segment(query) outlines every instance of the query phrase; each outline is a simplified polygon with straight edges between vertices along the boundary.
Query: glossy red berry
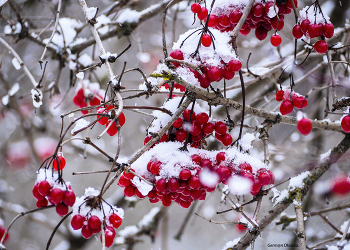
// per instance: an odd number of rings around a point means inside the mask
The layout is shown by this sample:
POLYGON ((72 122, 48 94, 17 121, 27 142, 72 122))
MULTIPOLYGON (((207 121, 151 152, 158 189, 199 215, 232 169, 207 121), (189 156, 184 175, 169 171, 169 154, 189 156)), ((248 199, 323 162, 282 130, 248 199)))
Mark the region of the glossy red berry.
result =
POLYGON ((122 175, 119 177, 118 184, 120 187, 126 187, 130 185, 131 185, 131 180, 125 177, 127 176, 123 175, 122 175))
POLYGON ((173 124, 173 127, 178 129, 179 128, 182 126, 183 122, 184 121, 180 118, 177 118, 173 124))
POLYGON ((193 121, 196 115, 196 114, 193 110, 192 115, 191 117, 191 111, 192 110, 188 109, 184 111, 183 114, 184 120, 188 121, 192 120, 190 121, 193 121))
POLYGON ((117 229, 118 228, 119 228, 122 223, 122 218, 120 218, 117 214, 113 213, 114 214, 111 214, 109 218, 109 222, 113 225, 113 227, 117 229))
POLYGON ((88 220, 88 226, 94 230, 100 229, 101 225, 101 220, 96 215, 92 215, 88 220))
POLYGON ((331 189, 333 193, 340 195, 344 195, 349 193, 350 191, 350 182, 349 177, 345 176, 340 176, 333 180, 332 187, 332 189, 331 189))
POLYGON ((332 23, 330 22, 328 23, 326 23, 323 27, 323 33, 326 38, 329 38, 333 37, 334 33, 334 27, 332 23))
POLYGON ((257 195, 261 188, 261 182, 260 184, 259 180, 255 180, 250 190, 250 192, 253 196, 257 195))
POLYGON ((322 54, 327 52, 328 50, 328 46, 327 42, 323 40, 321 40, 317 41, 314 45, 314 47, 315 51, 322 54))
POLYGON ((186 140, 187 136, 187 131, 186 131, 183 129, 179 129, 176 133, 176 139, 177 141, 182 142, 186 140))
POLYGON ((229 168, 225 166, 221 166, 216 169, 216 173, 218 174, 221 181, 226 180, 231 174, 231 172, 229 168))
POLYGON ((203 112, 196 115, 196 120, 199 124, 203 125, 207 123, 209 121, 209 117, 207 113, 203 112))
POLYGON ((218 17, 218 23, 223 27, 229 27, 231 24, 229 17, 229 16, 226 15, 222 13, 222 15, 221 13, 218 17))
POLYGON ((172 192, 177 192, 180 186, 180 184, 177 179, 173 177, 174 178, 170 178, 167 183, 167 185, 168 189, 172 192))
POLYGON ((298 121, 297 127, 300 133, 304 135, 308 135, 311 131, 312 129, 312 125, 309 119, 305 118, 302 118, 302 119, 298 121))
POLYGON ((292 112, 293 110, 293 105, 291 101, 289 100, 283 100, 280 106, 280 111, 282 115, 286 115, 292 112))
POLYGON ((230 134, 227 134, 223 135, 221 142, 225 145, 223 146, 228 146, 232 144, 233 140, 231 135, 230 134))
POLYGON ((282 101, 284 98, 283 99, 284 95, 284 91, 282 90, 280 90, 276 92, 276 101, 282 101))
POLYGON ((184 58, 183 52, 179 49, 177 49, 173 50, 170 54, 170 58, 171 57, 178 60, 183 60, 184 58))
POLYGON ((201 44, 206 47, 210 47, 212 42, 212 39, 210 35, 208 34, 203 34, 202 38, 201 39, 201 44))
POLYGON ((130 197, 134 196, 136 191, 135 192, 135 187, 132 185, 128 185, 130 186, 126 186, 124 190, 124 194, 126 197, 130 197))
POLYGON ((192 176, 189 181, 188 183, 190 188, 193 189, 199 189, 201 185, 200 180, 198 176, 192 176))
POLYGON ((261 170, 258 174, 258 177, 259 181, 261 184, 262 185, 269 185, 271 182, 271 178, 269 174, 270 173, 267 173, 264 169, 262 172, 261 170))
POLYGON ((231 60, 229 61, 227 66, 230 71, 236 72, 240 70, 242 66, 242 63, 238 60, 231 60))
POLYGON ((82 228, 86 219, 85 217, 79 214, 75 214, 77 215, 74 215, 71 221, 71 225, 74 230, 77 230, 82 228))
POLYGON ((306 98, 302 96, 297 96, 293 98, 292 99, 293 106, 299 109, 303 109, 304 108, 308 105, 308 102, 306 98))
POLYGON ((284 20, 280 17, 278 20, 277 16, 275 17, 271 20, 271 24, 272 28, 278 31, 282 30, 282 29, 284 26, 284 20))
POLYGON ((222 75, 221 74, 220 68, 219 68, 215 66, 209 68, 206 74, 210 81, 218 81, 222 75))
POLYGON ((216 27, 218 24, 218 19, 216 15, 211 15, 209 16, 208 27, 216 27))
POLYGON ((44 180, 40 182, 38 187, 38 191, 40 195, 45 196, 47 196, 50 192, 51 187, 49 183, 50 182, 48 182, 45 180, 44 180))
POLYGON ((63 203, 58 203, 56 206, 56 211, 58 215, 63 216, 67 214, 69 210, 68 206, 63 203))
POLYGON ((294 38, 299 39, 303 36, 303 33, 301 29, 301 25, 298 24, 294 25, 294 26, 292 30, 292 33, 294 38))
POLYGON ((57 204, 61 202, 63 198, 63 194, 64 195, 62 190, 58 188, 55 188, 51 190, 49 194, 49 198, 50 200, 53 204, 57 204))
MULTIPOLYGON (((107 133, 110 136, 115 136, 113 135, 117 134, 118 130, 117 125, 115 121, 112 121, 112 123, 110 127, 108 128, 107 133)), ((108 126, 111 121, 110 119, 106 125, 106 127, 108 126)))
POLYGON ((55 171, 61 170, 65 167, 66 163, 66 161, 62 154, 60 154, 55 158, 54 158, 53 162, 53 166, 55 171))
POLYGON ((150 172, 155 175, 159 175, 160 170, 161 168, 161 164, 163 164, 159 161, 156 161, 152 163, 150 167, 150 172))
POLYGON ((319 36, 321 32, 320 28, 321 30, 321 27, 317 24, 310 24, 308 28, 308 31, 310 38, 314 38, 319 36))
POLYGON ((264 11, 264 6, 260 3, 255 4, 252 8, 251 11, 251 13, 256 17, 260 17, 264 15, 265 9, 264 11))
POLYGON ((196 13, 200 13, 202 9, 201 5, 197 3, 193 3, 191 6, 191 10, 192 12, 198 14, 196 13))
POLYGON ((93 229, 91 228, 87 225, 83 225, 81 232, 82 236, 86 239, 89 239, 93 234, 93 229))
POLYGON ((201 132, 201 126, 195 119, 195 121, 191 123, 190 132, 192 136, 196 136, 200 134, 201 132))
POLYGON ((239 165, 239 169, 242 171, 244 171, 252 173, 252 167, 249 163, 245 162, 239 165))
POLYGON ((301 29, 304 35, 307 34, 310 23, 311 22, 307 19, 306 19, 302 21, 301 24, 301 29))
POLYGON ((37 208, 46 207, 48 204, 48 200, 45 198, 42 199, 37 201, 36 204, 37 208))
POLYGON ((206 134, 210 134, 214 131, 215 125, 213 123, 209 122, 205 124, 202 126, 202 131, 206 134))
POLYGON ((198 79, 199 82, 201 87, 203 88, 207 88, 209 87, 211 82, 207 76, 206 74, 203 74, 199 76, 198 79))
POLYGON ((199 20, 203 20, 208 16, 208 12, 207 8, 203 7, 202 6, 201 12, 197 13, 197 16, 199 20))
POLYGON ((215 124, 215 132, 216 132, 221 135, 225 135, 227 130, 227 126, 221 121, 217 121, 215 124))
MULTIPOLYGON (((107 227, 105 231, 104 232, 104 237, 105 245, 108 249, 113 244, 115 236, 115 232, 113 228, 107 227)), ((100 238, 101 243, 103 242, 103 238, 101 233, 100 238)))
POLYGON ((348 115, 346 116, 345 116, 342 118, 341 125, 342 130, 346 133, 349 133, 350 131, 350 116, 348 115))
POLYGON ((166 181, 162 178, 158 180, 157 179, 155 186, 157 191, 159 192, 163 192, 167 189, 167 185, 166 181))
POLYGON ((40 200, 44 199, 45 196, 41 195, 38 190, 39 184, 38 182, 37 184, 35 184, 32 190, 32 193, 34 197, 38 200, 40 200))
POLYGON ((256 38, 259 40, 264 40, 267 36, 268 31, 262 26, 258 26, 260 27, 256 28, 255 33, 256 38))
POLYGON ((216 160, 218 164, 222 162, 223 161, 225 161, 226 157, 226 153, 224 152, 219 152, 216 156, 216 160))
POLYGON ((185 169, 181 170, 181 171, 179 175, 179 178, 182 180, 186 180, 190 179, 192 175, 190 170, 188 169, 185 169))
POLYGON ((274 35, 272 35, 270 40, 271 44, 275 47, 277 47, 281 44, 282 40, 280 36, 276 34, 274 35))
POLYGON ((242 12, 240 10, 234 9, 233 9, 230 14, 229 17, 231 23, 233 24, 237 24, 239 21, 242 15, 242 12))
POLYGON ((69 191, 64 192, 63 199, 62 198, 63 203, 67 205, 68 206, 73 206, 75 202, 76 198, 76 197, 73 191, 67 190, 69 191))

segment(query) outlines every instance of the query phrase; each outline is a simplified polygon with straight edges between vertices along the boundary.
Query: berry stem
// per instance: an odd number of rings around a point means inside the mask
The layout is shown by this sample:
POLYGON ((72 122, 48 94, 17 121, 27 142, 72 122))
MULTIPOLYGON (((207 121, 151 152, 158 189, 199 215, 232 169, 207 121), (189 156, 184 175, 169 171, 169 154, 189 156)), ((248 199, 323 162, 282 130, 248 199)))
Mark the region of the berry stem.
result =
POLYGON ((46 250, 48 250, 52 240, 55 234, 59 227, 73 212, 74 211, 70 211, 69 213, 65 215, 55 227, 47 243, 46 250))

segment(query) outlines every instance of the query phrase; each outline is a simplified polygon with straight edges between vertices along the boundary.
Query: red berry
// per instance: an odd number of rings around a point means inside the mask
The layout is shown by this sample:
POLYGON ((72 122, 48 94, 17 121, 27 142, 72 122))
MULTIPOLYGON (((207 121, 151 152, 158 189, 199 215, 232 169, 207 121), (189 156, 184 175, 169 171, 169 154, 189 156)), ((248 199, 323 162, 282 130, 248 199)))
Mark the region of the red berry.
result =
POLYGON ((260 183, 262 184, 260 185, 269 185, 271 183, 271 179, 269 174, 264 170, 265 171, 260 171, 258 174, 258 178, 260 183))
POLYGON ((321 31, 321 27, 317 24, 310 24, 308 28, 308 31, 310 38, 314 38, 319 36, 321 31))
POLYGON ((221 166, 217 168, 216 171, 219 176, 221 181, 226 180, 231 174, 231 172, 229 168, 225 166, 221 166))
POLYGON ((256 182, 255 181, 254 175, 250 172, 244 171, 241 172, 241 177, 247 178, 247 179, 251 180, 252 183, 256 182))
POLYGON ((86 219, 85 217, 79 214, 75 214, 77 215, 74 215, 71 221, 71 225, 74 230, 77 230, 82 228, 86 219))
POLYGON ((292 99, 293 106, 299 109, 302 109, 306 107, 308 103, 307 99, 302 96, 297 96, 293 98, 292 99))
POLYGON ((215 66, 209 68, 207 73, 206 74, 210 81, 217 81, 219 80, 221 76, 221 72, 219 68, 215 66))
POLYGON ((233 24, 237 24, 239 21, 242 15, 242 12, 236 9, 233 9, 230 14, 229 17, 231 23, 233 24))
POLYGON ((221 26, 225 27, 229 27, 231 24, 230 20, 228 16, 222 13, 222 15, 221 13, 218 17, 218 22, 221 26))
POLYGON ((280 106, 280 111, 282 115, 286 115, 292 112, 293 110, 293 105, 291 101, 289 100, 283 100, 280 106))
POLYGON ((216 160, 218 164, 222 162, 223 161, 225 161, 226 157, 226 153, 224 152, 219 152, 216 156, 216 160))
POLYGON ((208 12, 207 8, 203 7, 201 8, 201 12, 197 13, 197 16, 199 20, 203 20, 208 16, 208 12))
POLYGON ((282 101, 283 100, 284 92, 283 90, 280 90, 276 92, 276 101, 282 101))
POLYGON ((45 196, 47 196, 50 192, 51 187, 49 183, 45 180, 44 180, 40 182, 38 187, 38 191, 40 195, 45 196))
POLYGON ((39 184, 38 182, 37 184, 35 184, 32 190, 33 197, 34 196, 37 200, 41 200, 45 198, 45 196, 42 196, 39 192, 38 190, 39 184))
POLYGON ((64 192, 63 199, 62 201, 64 201, 62 202, 68 206, 73 206, 75 202, 76 198, 76 197, 73 191, 67 190, 69 191, 64 192))
POLYGON ((294 25, 294 26, 292 30, 292 33, 294 38, 299 39, 303 36, 303 33, 301 29, 301 25, 298 24, 294 25))
POLYGON ((218 141, 222 142, 223 136, 224 135, 222 135, 217 132, 215 132, 215 137, 218 141))
POLYGON ((229 134, 225 134, 224 136, 223 134, 222 140, 221 140, 224 145, 224 146, 228 146, 232 144, 233 140, 231 135, 229 134))
POLYGON ((270 40, 271 44, 275 47, 277 47, 281 44, 282 40, 280 36, 276 34, 274 35, 272 35, 270 40))
POLYGON ((250 193, 254 196, 260 191, 261 187, 261 182, 260 184, 259 180, 255 180, 250 190, 250 193))
POLYGON ((126 187, 130 185, 131 185, 131 180, 127 178, 123 175, 122 175, 119 177, 118 184, 120 187, 126 187))
MULTIPOLYGON (((113 244, 115 236, 115 232, 113 228, 109 229, 107 228, 104 232, 105 247, 106 246, 108 248, 113 244)), ((100 237, 101 243, 103 242, 103 238, 101 233, 100 237)))
POLYGON ((205 124, 204 124, 202 128, 202 131, 206 134, 210 134, 214 131, 215 125, 213 123, 209 122, 205 124))
POLYGON ((332 23, 330 22, 328 23, 326 23, 323 27, 323 33, 326 38, 329 38, 333 37, 334 33, 334 27, 332 23))
POLYGON ((63 216, 67 214, 69 210, 68 206, 63 203, 58 203, 56 207, 56 211, 58 215, 63 216))
POLYGON ((310 21, 307 19, 306 19, 302 21, 301 24, 301 29, 304 35, 308 32, 309 24, 310 26, 310 21))
POLYGON ((82 236, 86 239, 89 239, 93 234, 93 229, 91 228, 87 225, 83 225, 81 232, 82 236))
POLYGON ((250 33, 251 29, 249 28, 245 28, 247 29, 240 29, 240 31, 239 31, 241 35, 246 36, 250 33))
POLYGON ((332 188, 332 192, 339 195, 344 195, 349 193, 350 191, 350 181, 348 177, 346 176, 340 176, 333 180, 332 188))
POLYGON ((91 229, 96 230, 101 228, 101 220, 96 215, 92 215, 88 220, 88 225, 91 229))
POLYGON ((101 104, 101 100, 96 96, 94 96, 90 101, 90 106, 96 106, 101 104))
POLYGON ((177 192, 180 186, 180 184, 177 180, 177 179, 173 177, 174 178, 170 178, 167 183, 167 185, 168 189, 172 192, 177 192))
POLYGON ((239 165, 239 169, 242 171, 244 171, 252 173, 252 166, 248 163, 245 162, 239 165))
MULTIPOLYGON (((124 170, 123 175, 126 177, 124 178, 130 179, 130 180, 134 178, 134 174, 130 172, 126 173, 124 170)), ((134 172, 134 171, 132 168, 131 170, 134 172)))
POLYGON ((184 129, 179 129, 176 133, 176 139, 177 141, 182 142, 186 140, 187 136, 187 131, 183 130, 184 129))
POLYGON ((195 120, 196 121, 192 122, 190 129, 190 131, 191 135, 196 136, 200 134, 201 132, 201 127, 199 123, 195 120))
POLYGON ((195 176, 192 176, 189 181, 188 183, 190 188, 193 189, 199 189, 201 185, 199 177, 195 176))
POLYGON ((308 135, 311 131, 312 129, 312 125, 309 119, 305 118, 303 118, 299 121, 298 122, 297 127, 300 133, 304 135, 308 135))
POLYGON ((45 198, 42 199, 37 201, 36 204, 37 208, 46 207, 48 204, 48 200, 45 198))
POLYGON ((199 76, 198 79, 199 82, 201 87, 203 88, 207 88, 209 87, 211 82, 207 76, 206 74, 203 74, 199 76))
POLYGON ((202 160, 200 156, 196 154, 195 154, 191 156, 192 162, 193 162, 200 165, 201 164, 201 160, 202 160))
POLYGON ((200 13, 202 9, 201 5, 197 3, 193 3, 191 6, 191 10, 192 12, 198 14, 196 13, 200 13))
POLYGON ((176 122, 173 123, 173 127, 178 129, 179 128, 182 126, 183 122, 184 121, 180 118, 176 118, 178 119, 174 121, 176 122))
POLYGON ((344 117, 343 117, 341 122, 341 126, 342 130, 346 133, 349 133, 350 131, 350 116, 348 115, 344 117))
POLYGON ((218 19, 216 15, 211 15, 209 16, 208 27, 216 27, 218 23, 218 19))
POLYGON ((152 138, 152 136, 148 135, 150 136, 146 136, 144 140, 144 145, 146 145, 152 138))
POLYGON ((184 58, 183 52, 179 49, 177 49, 173 50, 170 54, 170 58, 171 57, 178 60, 183 60, 184 58))
POLYGON ((215 130, 218 134, 223 135, 225 135, 227 130, 227 126, 221 121, 217 121, 215 124, 215 130))
POLYGON ((184 120, 188 121, 192 120, 190 121, 193 121, 196 115, 196 114, 193 110, 192 115, 191 117, 191 111, 189 108, 187 111, 186 109, 183 113, 184 120))
POLYGON ((262 4, 260 3, 255 4, 252 8, 251 11, 251 12, 255 17, 259 17, 263 16, 265 11, 264 12, 264 8, 262 4))
POLYGON ((150 172, 155 175, 159 175, 159 173, 161 166, 162 162, 158 161, 156 161, 152 163, 150 167, 150 172))
POLYGON ((201 166, 203 168, 207 168, 212 169, 213 167, 212 163, 210 159, 202 159, 201 166))
POLYGON ((235 75, 235 72, 230 70, 227 66, 224 71, 223 77, 227 80, 231 80, 235 75))
POLYGON ((199 124, 203 125, 207 123, 209 121, 209 117, 207 113, 203 112, 196 115, 196 120, 199 124))
POLYGON ((167 185, 166 181, 162 178, 158 180, 157 179, 155 186, 157 191, 161 193, 162 192, 163 192, 167 189, 167 185))
POLYGON ((270 8, 274 9, 274 2, 267 2, 264 7, 264 9, 265 13, 269 13, 270 12, 270 8))
POLYGON ((229 61, 227 66, 230 71, 236 72, 240 70, 242 66, 242 63, 238 60, 231 60, 229 61))
POLYGON ((126 186, 124 190, 124 195, 127 197, 131 197, 135 195, 135 187, 132 185, 128 185, 130 186, 126 186))
POLYGON ((270 178, 270 184, 274 184, 275 182, 275 177, 273 173, 271 172, 273 171, 267 170, 265 171, 269 174, 270 178))
POLYGON ((115 213, 111 214, 109 218, 109 222, 113 225, 113 227, 117 229, 118 228, 119 228, 122 223, 122 219, 116 214, 115 213))
POLYGON ((201 44, 206 47, 210 47, 212 42, 211 36, 208 34, 203 34, 203 35, 201 39, 201 44))
MULTIPOLYGON (((185 169, 181 170, 181 171, 179 175, 179 178, 182 180, 186 180, 190 179, 192 175, 190 170, 188 169, 185 169)), ((203 161, 202 162, 203 164, 203 161)))
POLYGON ((61 170, 65 167, 66 163, 66 161, 64 157, 62 156, 64 155, 59 155, 55 158, 54 158, 53 162, 53 166, 55 171, 61 170))
MULTIPOLYGON (((278 31, 282 30, 282 29, 284 26, 284 21, 280 16, 279 20, 277 16, 276 16, 271 20, 271 24, 273 28, 274 29, 278 31)), ((264 39, 259 39, 262 40, 264 39)), ((264 32, 263 34, 265 34, 264 32)))
POLYGON ((57 204, 61 202, 63 199, 63 195, 64 195, 62 190, 58 188, 55 188, 50 191, 49 196, 50 202, 54 203, 52 204, 57 204))
POLYGON ((328 50, 328 46, 327 42, 323 40, 321 40, 317 41, 314 45, 314 47, 315 51, 322 54, 327 52, 328 50))
MULTIPOLYGON (((112 123, 110 127, 108 128, 107 133, 108 135, 113 136, 118 132, 118 130, 117 125, 115 121, 112 121, 112 123)), ((111 121, 109 120, 107 124, 106 123, 106 127, 108 126, 111 121)))

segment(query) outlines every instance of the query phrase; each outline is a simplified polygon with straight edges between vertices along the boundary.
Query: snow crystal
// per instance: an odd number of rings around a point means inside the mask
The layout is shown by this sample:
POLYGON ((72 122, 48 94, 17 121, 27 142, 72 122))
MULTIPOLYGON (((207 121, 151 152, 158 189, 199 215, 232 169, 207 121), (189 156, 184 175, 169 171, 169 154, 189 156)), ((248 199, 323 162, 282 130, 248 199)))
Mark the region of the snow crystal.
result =
POLYGON ((6 106, 9 102, 9 95, 5 95, 2 99, 3 106, 4 104, 6 106))
POLYGON ((91 20, 92 19, 94 18, 97 12, 97 7, 90 7, 86 9, 86 15, 87 19, 91 20))
POLYGON ((160 209, 159 207, 154 207, 156 208, 152 208, 150 212, 144 216, 142 220, 139 222, 138 227, 141 228, 144 226, 149 226, 154 219, 155 216, 159 213, 160 209))
POLYGON ((331 153, 331 149, 330 149, 325 153, 320 155, 320 162, 322 162, 326 160, 328 157, 329 159, 329 157, 331 153))
POLYGON ((232 241, 227 242, 224 246, 222 250, 227 250, 229 248, 233 248, 240 240, 240 238, 237 238, 232 241))
POLYGON ((323 16, 318 8, 315 14, 315 8, 312 6, 307 6, 300 10, 299 13, 299 22, 301 22, 303 20, 308 19, 311 23, 312 24, 317 24, 321 23, 324 24, 328 22, 329 22, 329 16, 324 13, 323 12, 323 16))
POLYGON ((93 62, 91 58, 88 54, 85 53, 79 57, 78 62, 85 67, 86 67, 90 66, 93 62))
POLYGON ((284 191, 283 189, 278 197, 275 197, 276 199, 274 204, 276 205, 278 203, 282 201, 289 196, 288 190, 284 189, 284 191))
POLYGON ((136 187, 139 190, 141 194, 145 196, 149 194, 148 193, 153 189, 153 186, 147 183, 143 180, 142 181, 139 177, 135 176, 134 177, 131 181, 136 187))
POLYGON ((233 176, 228 179, 228 185, 230 188, 230 192, 231 192, 236 195, 241 195, 248 194, 250 191, 250 189, 253 184, 253 183, 250 179, 241 177, 239 176, 233 176))
POLYGON ((13 33, 17 34, 21 32, 22 28, 21 24, 19 22, 17 23, 15 24, 17 25, 9 26, 11 25, 6 25, 4 28, 4 32, 5 34, 9 34, 13 33))
POLYGON ((16 93, 17 93, 17 92, 20 88, 19 83, 15 83, 12 87, 8 92, 9 95, 12 96, 16 93))
POLYGON ((244 151, 246 151, 252 148, 251 142, 256 139, 255 138, 254 134, 250 133, 247 133, 243 135, 240 142, 240 145, 244 151))
POLYGON ((118 234, 124 237, 128 237, 127 236, 136 234, 139 230, 137 226, 133 225, 134 226, 128 226, 124 228, 125 229, 119 231, 118 234))
POLYGON ((71 130, 71 134, 73 134, 81 129, 85 128, 86 127, 91 123, 89 122, 83 118, 76 121, 78 122, 75 123, 75 127, 71 130))
POLYGON ((32 97, 33 101, 33 105, 35 108, 39 108, 42 104, 42 100, 43 96, 42 91, 39 89, 32 89, 31 92, 32 97))
POLYGON ((268 17, 272 19, 272 18, 276 16, 279 10, 278 6, 276 5, 270 7, 268 12, 267 15, 268 17))
POLYGON ((296 188, 303 188, 304 185, 303 180, 308 177, 310 173, 309 171, 306 171, 302 173, 295 177, 291 178, 290 182, 289 183, 289 190, 292 190, 296 188))
POLYGON ((12 63, 15 69, 18 70, 22 67, 21 66, 17 58, 13 58, 12 61, 12 63))
POLYGON ((100 16, 96 18, 97 22, 97 24, 95 24, 95 28, 97 29, 99 33, 103 35, 104 34, 108 32, 109 31, 109 27, 108 24, 112 21, 105 15, 104 14, 100 15, 100 16))
POLYGON ((80 79, 84 79, 84 72, 80 72, 76 74, 76 77, 80 79))
POLYGON ((197 87, 200 87, 200 84, 196 77, 195 78, 194 73, 189 70, 189 68, 185 67, 178 67, 176 70, 177 74, 185 81, 197 87))
POLYGON ((215 172, 208 169, 202 169, 204 170, 200 171, 199 176, 201 183, 206 186, 212 188, 216 186, 219 182, 220 179, 218 174, 215 172))

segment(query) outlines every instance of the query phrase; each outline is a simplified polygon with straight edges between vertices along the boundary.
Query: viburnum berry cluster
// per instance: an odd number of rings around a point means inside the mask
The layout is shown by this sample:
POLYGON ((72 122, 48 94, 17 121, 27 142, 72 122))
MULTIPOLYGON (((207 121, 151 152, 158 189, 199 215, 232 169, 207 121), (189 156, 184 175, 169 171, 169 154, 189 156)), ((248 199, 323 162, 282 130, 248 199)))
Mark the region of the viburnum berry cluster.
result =
MULTIPOLYGON (((108 135, 113 136, 118 132, 118 128, 116 120, 114 119, 116 114, 114 113, 116 112, 112 112, 113 106, 111 105, 105 105, 105 106, 98 109, 97 110, 98 113, 101 114, 108 114, 108 117, 99 115, 97 116, 98 122, 98 123, 102 125, 106 125, 108 135)), ((123 112, 122 111, 118 117, 119 126, 122 127, 125 123, 126 120, 123 112)))
POLYGON ((155 185, 152 186, 138 177, 131 174, 123 174, 119 180, 119 186, 124 187, 124 194, 129 197, 135 195, 139 198, 143 198, 148 197, 152 203, 161 201, 164 206, 170 206, 173 201, 177 203, 184 208, 188 208, 194 200, 204 200, 206 196, 206 192, 210 192, 214 191, 217 184, 221 183, 228 184, 234 192, 240 189, 239 194, 250 193, 255 196, 259 192, 262 186, 273 184, 275 179, 273 173, 261 162, 255 158, 247 154, 242 153, 234 147, 228 149, 224 151, 210 151, 202 149, 198 149, 190 147, 187 151, 180 150, 182 144, 179 142, 167 142, 155 146, 139 158, 136 162, 131 165, 133 171, 155 185))
POLYGON ((324 38, 332 38, 334 34, 334 27, 332 23, 327 15, 323 13, 317 1, 315 1, 314 5, 304 7, 299 13, 299 17, 298 22, 293 28, 292 33, 295 38, 298 39, 302 38, 304 36, 308 39, 317 38, 315 37, 320 37, 321 39, 314 43, 314 47, 315 51, 319 53, 326 53, 329 47, 324 38))
MULTIPOLYGON (((97 83, 92 83, 91 84, 89 80, 81 80, 76 89, 75 95, 74 95, 73 99, 73 103, 79 107, 79 108, 83 108, 89 106, 87 105, 92 106, 99 105, 101 104, 101 100, 103 100, 105 95, 105 91, 101 89, 100 90, 100 85, 97 83)), ((84 114, 86 114, 90 111, 86 110, 85 110, 80 111, 84 114)))
POLYGON ((288 89, 286 90, 280 90, 276 92, 276 100, 278 101, 282 101, 282 102, 280 106, 280 111, 282 115, 286 115, 291 113, 292 112, 294 107, 298 109, 302 109, 306 107, 308 103, 307 99, 303 96, 295 92, 288 89))
POLYGON ((51 204, 56 206, 56 211, 58 215, 63 216, 67 214, 70 207, 74 205, 76 198, 75 194, 72 189, 69 183, 65 183, 59 176, 56 172, 53 173, 50 169, 42 168, 37 171, 37 179, 33 188, 32 193, 37 200, 36 206, 39 208, 41 207, 45 207, 51 204))
POLYGON ((97 234, 103 229, 103 234, 99 235, 102 243, 104 241, 106 247, 109 247, 113 244, 115 236, 115 229, 119 228, 122 222, 124 215, 124 210, 108 204, 99 197, 99 191, 92 188, 86 188, 84 196, 78 197, 73 209, 72 217, 71 221, 71 225, 74 230, 78 230, 81 229, 81 234, 85 239, 89 239, 92 235, 97 234))
MULTIPOLYGON (((293 8, 291 0, 285 1, 276 1, 276 5, 273 0, 268 0, 264 1, 256 1, 251 10, 240 31, 241 34, 245 36, 249 34, 251 30, 255 30, 256 39, 263 40, 267 37, 268 31, 273 30, 280 31, 284 26, 284 15, 289 14, 293 8)), ((244 8, 248 5, 248 1, 240 1, 235 3, 231 1, 216 1, 209 17, 208 26, 221 31, 224 32, 232 31, 236 26, 242 16, 244 8)), ((197 2, 191 5, 191 10, 195 13, 199 12, 198 17, 201 21, 200 15, 202 18, 202 10, 206 7, 201 7, 197 2)), ((274 46, 279 46, 282 40, 280 36, 276 33, 271 38, 271 44, 274 46)), ((293 0, 296 7, 297 7, 297 0, 293 0)))

